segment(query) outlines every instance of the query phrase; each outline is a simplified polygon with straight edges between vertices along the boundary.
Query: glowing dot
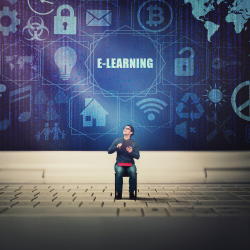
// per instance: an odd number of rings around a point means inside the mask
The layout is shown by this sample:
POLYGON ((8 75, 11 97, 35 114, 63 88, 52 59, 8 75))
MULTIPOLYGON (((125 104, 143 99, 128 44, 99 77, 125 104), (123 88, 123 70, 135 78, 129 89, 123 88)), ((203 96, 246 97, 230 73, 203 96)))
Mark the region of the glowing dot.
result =
POLYGON ((151 114, 148 115, 148 120, 153 121, 155 119, 155 115, 151 113, 151 114))
POLYGON ((222 92, 218 89, 212 89, 209 93, 209 97, 210 101, 214 102, 212 103, 217 103, 221 101, 223 97, 223 96, 222 92))
POLYGON ((6 90, 6 86, 4 84, 0 84, 0 92, 5 92, 6 90))

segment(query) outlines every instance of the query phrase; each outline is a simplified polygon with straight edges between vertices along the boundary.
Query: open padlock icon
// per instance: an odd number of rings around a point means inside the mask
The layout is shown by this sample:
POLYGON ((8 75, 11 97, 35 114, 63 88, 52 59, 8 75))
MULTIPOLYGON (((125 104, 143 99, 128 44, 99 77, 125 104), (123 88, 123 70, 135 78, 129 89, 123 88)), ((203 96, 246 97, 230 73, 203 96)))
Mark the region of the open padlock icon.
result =
POLYGON ((61 5, 57 10, 57 16, 54 16, 54 34, 76 34, 76 18, 74 15, 74 9, 69 5, 61 5), (69 10, 70 14, 70 16, 62 16, 61 13, 63 9, 65 9, 69 10))
POLYGON ((188 47, 184 47, 178 54, 180 55, 185 51, 189 50, 191 53, 190 57, 188 58, 176 58, 175 61, 175 75, 178 76, 193 76, 194 74, 194 59, 195 53, 193 49, 194 48, 188 47))

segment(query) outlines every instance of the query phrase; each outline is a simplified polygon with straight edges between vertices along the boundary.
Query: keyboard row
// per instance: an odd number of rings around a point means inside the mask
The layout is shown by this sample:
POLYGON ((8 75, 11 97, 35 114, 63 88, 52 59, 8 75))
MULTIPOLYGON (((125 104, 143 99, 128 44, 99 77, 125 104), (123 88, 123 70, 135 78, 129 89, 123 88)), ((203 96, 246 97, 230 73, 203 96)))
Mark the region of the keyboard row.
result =
POLYGON ((136 207, 183 207, 189 208, 204 207, 250 207, 250 202, 244 201, 245 200, 237 201, 182 201, 178 201, 174 199, 170 200, 164 199, 160 199, 134 200, 115 200, 100 201, 96 200, 92 201, 91 200, 87 201, 61 201, 57 199, 53 201, 37 201, 39 200, 27 201, 16 200, 10 201, 0 201, 0 207, 7 207, 11 208, 22 207, 32 208, 41 207, 73 207, 77 208, 86 207, 136 207))
POLYGON ((171 207, 118 207, 82 207, 78 208, 66 207, 61 207, 59 206, 55 208, 47 207, 41 207, 37 206, 34 208, 22 208, 14 206, 12 209, 7 207, 3 208, 0 207, 0 217, 7 217, 11 216, 22 217, 22 216, 27 217, 34 216, 36 217, 47 216, 76 217, 173 217, 177 216, 182 217, 221 217, 225 216, 250 217, 250 207, 212 207, 203 208, 171 207))
MULTIPOLYGON (((37 194, 39 195, 23 194, 22 193, 17 195, 6 195, 0 194, 0 202, 21 202, 19 201, 43 202, 66 201, 71 202, 98 201, 115 201, 113 193, 110 195, 104 195, 106 194, 100 195, 96 194, 92 195, 57 195, 59 194, 53 195, 49 195, 37 194)), ((202 195, 177 195, 173 196, 161 195, 156 195, 152 194, 150 195, 141 195, 139 192, 137 195, 137 200, 143 200, 146 202, 150 201, 157 202, 162 200, 167 202, 170 201, 233 201, 237 202, 241 201, 245 201, 250 203, 250 195, 246 195, 238 196, 228 193, 224 194, 202 195)), ((123 196, 123 200, 129 200, 128 196, 123 196)))
MULTIPOLYGON (((28 191, 33 192, 37 191, 42 192, 98 192, 96 191, 105 192, 114 190, 114 185, 105 185, 101 186, 99 185, 93 186, 89 185, 85 186, 73 186, 43 185, 36 186, 34 185, 0 185, 0 191, 8 191, 8 192, 12 191, 16 192, 21 191, 28 191)), ((240 186, 233 185, 229 186, 223 186, 219 185, 215 186, 202 185, 198 186, 165 186, 161 185, 157 186, 149 185, 151 186, 138 186, 138 192, 163 192, 167 193, 168 192, 172 193, 179 192, 250 192, 250 185, 240 186)), ((126 190, 128 189, 128 185, 123 185, 123 189, 126 190)))

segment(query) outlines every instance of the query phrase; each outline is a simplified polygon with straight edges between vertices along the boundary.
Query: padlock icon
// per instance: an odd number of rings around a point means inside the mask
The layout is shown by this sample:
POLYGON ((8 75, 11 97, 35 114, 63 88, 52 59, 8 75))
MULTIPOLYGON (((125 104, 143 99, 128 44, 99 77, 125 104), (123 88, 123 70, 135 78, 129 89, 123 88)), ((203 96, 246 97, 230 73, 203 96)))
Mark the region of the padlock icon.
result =
POLYGON ((175 61, 175 75, 178 76, 193 76, 194 74, 194 59, 195 53, 193 49, 194 48, 189 47, 185 47, 177 54, 181 55, 184 52, 188 50, 191 52, 191 56, 188 58, 176 58, 175 61))
POLYGON ((76 18, 74 15, 74 9, 69 5, 61 5, 57 10, 57 16, 54 16, 54 34, 76 34, 76 18), (62 16, 61 13, 63 9, 68 9, 70 13, 70 16, 62 16))

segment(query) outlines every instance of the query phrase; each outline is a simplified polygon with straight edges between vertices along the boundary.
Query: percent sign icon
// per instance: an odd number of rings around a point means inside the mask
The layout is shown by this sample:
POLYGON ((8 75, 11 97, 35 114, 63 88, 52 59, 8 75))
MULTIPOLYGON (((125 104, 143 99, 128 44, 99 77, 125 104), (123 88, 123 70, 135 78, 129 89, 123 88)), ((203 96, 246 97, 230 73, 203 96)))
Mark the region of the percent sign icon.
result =
POLYGON ((232 106, 236 114, 241 118, 247 121, 250 121, 250 81, 246 81, 238 85, 235 89, 232 94, 231 101, 232 106), (236 102, 236 97, 238 92, 245 86, 249 86, 249 96, 248 101, 247 101, 243 104, 241 106, 237 107, 236 102), (241 111, 248 107, 249 109, 249 116, 242 114, 241 111))

